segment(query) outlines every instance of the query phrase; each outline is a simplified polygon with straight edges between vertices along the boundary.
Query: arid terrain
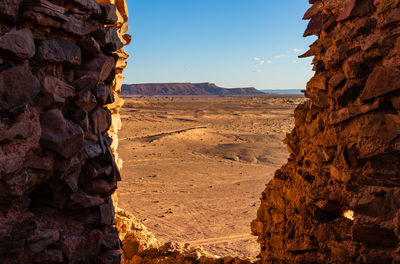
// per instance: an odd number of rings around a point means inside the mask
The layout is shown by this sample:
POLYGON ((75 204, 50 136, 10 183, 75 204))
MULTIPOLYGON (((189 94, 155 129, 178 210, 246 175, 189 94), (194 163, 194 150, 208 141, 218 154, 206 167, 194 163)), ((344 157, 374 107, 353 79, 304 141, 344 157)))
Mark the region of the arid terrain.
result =
POLYGON ((294 125, 293 111, 297 104, 305 100, 302 96, 279 96, 268 95, 251 97, 145 97, 127 98, 121 113, 123 127, 120 133, 119 152, 124 162, 122 177, 118 190, 119 206, 133 213, 162 241, 186 242, 204 247, 209 251, 217 255, 255 256, 259 250, 255 237, 250 234, 250 221, 255 219, 261 193, 265 185, 272 177, 276 169, 286 162, 288 154, 282 140, 294 125))

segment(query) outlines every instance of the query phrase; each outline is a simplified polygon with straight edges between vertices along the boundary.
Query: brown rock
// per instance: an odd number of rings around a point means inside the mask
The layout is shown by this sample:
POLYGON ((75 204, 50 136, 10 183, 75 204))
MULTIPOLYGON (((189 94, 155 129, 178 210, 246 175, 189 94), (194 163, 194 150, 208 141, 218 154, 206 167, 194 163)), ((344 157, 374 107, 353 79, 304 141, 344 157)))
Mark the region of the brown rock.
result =
POLYGON ((16 107, 20 107, 30 102, 40 91, 40 84, 38 79, 29 71, 24 67, 20 66, 16 66, 3 71, 0 74, 0 112, 12 108, 16 107))
POLYGON ((118 21, 117 10, 117 6, 113 4, 105 4, 105 3, 100 5, 101 9, 101 16, 99 17, 100 21, 101 21, 106 24, 113 24, 117 22, 118 21))
POLYGON ((97 105, 97 101, 96 98, 90 91, 84 90, 85 91, 81 91, 78 95, 78 99, 74 102, 75 104, 76 105, 89 112, 93 110, 97 105))
POLYGON ((342 11, 337 19, 337 21, 341 21, 346 19, 349 18, 356 4, 356 0, 345 0, 344 3, 345 3, 344 10, 342 11))
POLYGON ((15 23, 17 20, 19 8, 19 0, 4 0, 0 2, 0 20, 5 21, 9 21, 13 23, 15 23))
POLYGON ((98 194, 101 196, 105 196, 109 195, 114 191, 116 187, 116 183, 114 182, 110 183, 105 180, 101 179, 95 179, 85 184, 83 187, 86 192, 90 194, 98 194))
POLYGON ((37 55, 38 59, 45 61, 58 62, 62 63, 65 62, 69 63, 73 65, 77 65, 81 63, 81 51, 79 47, 74 43, 67 40, 57 39, 52 39, 50 40, 44 40, 38 41, 37 48, 37 55))
POLYGON ((97 56, 101 53, 100 46, 93 37, 89 36, 85 36, 81 40, 80 39, 78 43, 81 48, 83 52, 83 56, 89 56, 92 58, 97 56))
POLYGON ((41 115, 40 120, 42 128, 42 135, 40 139, 40 144, 45 147, 49 149, 66 158, 70 158, 79 152, 82 146, 83 142, 83 132, 81 128, 76 124, 69 120, 65 120, 61 112, 56 109, 52 109, 54 110, 49 110, 41 115))
POLYGON ((111 113, 108 109, 104 108, 98 108, 98 109, 94 111, 91 115, 92 125, 93 129, 93 133, 97 134, 97 135, 102 133, 106 131, 111 125, 112 120, 111 117, 111 113))
POLYGON ((28 247, 33 253, 38 253, 44 250, 45 249, 54 242, 59 240, 59 232, 55 230, 45 230, 47 231, 43 231, 38 235, 36 236, 29 242, 28 247))
POLYGON ((0 48, 3 52, 2 53, 4 57, 10 57, 7 53, 11 52, 15 56, 21 59, 27 59, 33 57, 35 54, 35 46, 32 34, 30 30, 26 28, 22 28, 24 29, 18 30, 13 29, 0 37, 0 48))
POLYGON ((388 67, 377 66, 369 76, 364 89, 361 94, 360 97, 361 100, 367 100, 375 98, 400 89, 400 71, 398 71, 388 67))
POLYGON ((115 224, 115 215, 114 206, 111 198, 109 198, 106 203, 100 206, 100 209, 101 221, 103 224, 110 225, 115 224))
POLYGON ((70 208, 75 208, 78 206, 82 208, 86 208, 95 207, 104 204, 104 199, 100 198, 97 194, 97 196, 93 196, 86 194, 81 191, 74 193, 71 194, 69 203, 67 206, 70 208))
POLYGON ((63 253, 61 250, 57 249, 46 249, 46 250, 40 253, 34 257, 33 262, 36 263, 48 264, 53 263, 63 263, 64 258, 63 257, 63 253))
POLYGON ((329 124, 337 124, 345 121, 353 117, 369 112, 378 108, 379 108, 379 100, 375 100, 372 104, 358 105, 350 105, 339 110, 335 112, 331 112, 329 119, 329 124))
POLYGON ((57 103, 65 103, 66 100, 73 97, 75 94, 75 90, 73 86, 69 85, 68 84, 53 76, 49 75, 46 76, 42 78, 42 95, 43 95, 41 99, 43 105, 51 105, 57 103))
POLYGON ((398 239, 393 230, 385 228, 382 228, 377 225, 354 225, 352 229, 352 235, 355 240, 364 243, 366 243, 372 246, 381 247, 386 247, 390 248, 395 247, 398 243, 398 239))
POLYGON ((101 54, 101 55, 97 57, 89 62, 81 66, 75 73, 78 78, 80 78, 86 75, 90 75, 96 78, 98 83, 104 82, 109 76, 112 71, 115 67, 115 59, 111 57, 101 54))
POLYGON ((93 33, 94 38, 95 38, 100 45, 103 51, 108 52, 113 52, 118 50, 122 48, 124 46, 123 45, 121 41, 115 28, 111 27, 105 27, 93 33))

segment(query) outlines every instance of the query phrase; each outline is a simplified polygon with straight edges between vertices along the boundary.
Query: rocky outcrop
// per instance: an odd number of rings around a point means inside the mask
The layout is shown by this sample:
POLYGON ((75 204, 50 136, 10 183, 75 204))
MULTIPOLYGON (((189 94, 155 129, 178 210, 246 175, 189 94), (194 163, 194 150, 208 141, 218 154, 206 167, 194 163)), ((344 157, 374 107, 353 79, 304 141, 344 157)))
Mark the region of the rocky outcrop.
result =
POLYGON ((156 83, 152 84, 124 84, 122 87, 122 95, 143 95, 147 96, 162 95, 225 95, 260 95, 264 94, 264 93, 252 87, 248 88, 223 88, 219 87, 212 83, 156 83))
POLYGON ((260 257, 263 263, 400 263, 398 251, 400 239, 400 177, 398 169, 400 165, 400 103, 400 1, 366 0, 359 1, 319 0, 309 2, 313 4, 303 18, 311 20, 304 35, 317 35, 318 39, 304 56, 315 56, 313 60, 315 75, 308 84, 304 95, 310 99, 295 110, 295 129, 285 138, 290 157, 288 163, 276 172, 274 179, 268 184, 261 198, 262 203, 258 211, 257 218, 252 224, 252 230, 261 245, 260 257))
POLYGON ((121 164, 116 153, 117 133, 120 126, 118 111, 123 101, 118 97, 122 82, 122 74, 127 56, 122 47, 130 42, 130 36, 126 34, 127 9, 124 0, 78 0, 58 1, 36 0, 2 0, 0 4, 0 212, 0 263, 120 263, 121 255, 113 203, 111 196, 120 177, 118 168, 121 164))

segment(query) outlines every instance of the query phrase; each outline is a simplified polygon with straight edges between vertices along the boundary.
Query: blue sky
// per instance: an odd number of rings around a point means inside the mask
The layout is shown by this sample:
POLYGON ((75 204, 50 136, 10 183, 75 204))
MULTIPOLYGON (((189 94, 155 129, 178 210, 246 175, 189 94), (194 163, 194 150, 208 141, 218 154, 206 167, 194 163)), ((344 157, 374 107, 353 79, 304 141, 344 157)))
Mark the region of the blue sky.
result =
POLYGON ((298 59, 297 56, 305 52, 315 38, 303 38, 302 35, 307 25, 307 21, 303 21, 302 17, 309 5, 307 0, 127 0, 130 14, 129 25, 133 40, 126 50, 131 56, 124 74, 126 83, 171 82, 213 82, 220 86, 229 88, 240 87, 255 87, 259 89, 304 89, 307 81, 313 74, 311 70, 311 59, 298 59))

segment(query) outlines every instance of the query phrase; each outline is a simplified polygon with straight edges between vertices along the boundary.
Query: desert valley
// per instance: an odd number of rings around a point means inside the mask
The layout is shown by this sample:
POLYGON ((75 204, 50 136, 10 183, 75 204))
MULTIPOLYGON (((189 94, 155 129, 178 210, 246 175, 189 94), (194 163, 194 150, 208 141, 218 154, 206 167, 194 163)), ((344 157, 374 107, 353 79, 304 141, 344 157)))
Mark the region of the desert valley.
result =
POLYGON ((125 98, 126 102, 121 112, 123 127, 120 132, 119 153, 124 162, 121 181, 118 188, 119 205, 136 216, 161 240, 188 243, 195 246, 201 246, 215 255, 256 256, 259 250, 256 237, 251 235, 249 223, 256 217, 260 194, 277 169, 287 161, 288 153, 282 141, 294 125, 293 110, 301 102, 306 100, 300 95, 260 95, 256 96, 140 96, 125 98))

